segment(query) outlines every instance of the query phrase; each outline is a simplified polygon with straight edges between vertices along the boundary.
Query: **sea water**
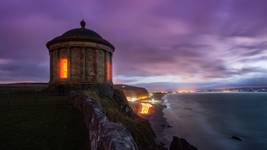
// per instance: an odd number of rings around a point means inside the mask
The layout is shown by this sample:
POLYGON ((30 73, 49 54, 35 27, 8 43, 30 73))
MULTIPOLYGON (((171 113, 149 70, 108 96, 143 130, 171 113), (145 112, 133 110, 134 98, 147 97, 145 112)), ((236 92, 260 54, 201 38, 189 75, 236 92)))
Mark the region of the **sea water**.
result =
POLYGON ((186 139, 191 144, 202 150, 267 150, 267 93, 193 93, 191 94, 178 94, 168 95, 164 97, 164 101, 167 107, 164 111, 164 115, 169 123, 172 127, 165 130, 165 135, 169 138, 175 135, 186 139), (240 141, 230 138, 233 136, 241 137, 242 141, 240 141))

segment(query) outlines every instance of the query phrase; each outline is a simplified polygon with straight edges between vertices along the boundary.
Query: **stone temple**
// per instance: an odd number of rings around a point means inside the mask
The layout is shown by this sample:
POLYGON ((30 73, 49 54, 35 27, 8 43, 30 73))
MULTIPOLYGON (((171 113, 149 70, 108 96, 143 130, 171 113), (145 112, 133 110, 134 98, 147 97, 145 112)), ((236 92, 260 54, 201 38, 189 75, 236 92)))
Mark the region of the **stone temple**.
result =
POLYGON ((50 41, 48 41, 46 45, 49 50, 50 60, 50 77, 49 86, 71 86, 95 84, 112 84, 112 55, 115 49, 114 46, 107 41, 97 33, 85 27, 86 25, 85 21, 82 20, 80 23, 81 28, 72 29, 66 32, 60 36, 56 37, 50 41))

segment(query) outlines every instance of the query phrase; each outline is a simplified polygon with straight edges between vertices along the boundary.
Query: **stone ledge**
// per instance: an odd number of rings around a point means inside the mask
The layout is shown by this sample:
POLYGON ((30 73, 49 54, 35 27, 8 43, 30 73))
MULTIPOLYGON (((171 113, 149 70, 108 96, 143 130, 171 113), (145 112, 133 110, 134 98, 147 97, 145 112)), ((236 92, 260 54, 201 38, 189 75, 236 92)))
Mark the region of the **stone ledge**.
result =
POLYGON ((91 149, 96 150, 100 149, 103 150, 138 150, 137 144, 135 142, 131 134, 122 124, 116 123, 109 121, 107 117, 95 101, 85 96, 83 96, 76 94, 78 95, 72 95, 70 101, 76 109, 83 113, 84 117, 84 121, 89 132, 89 140, 91 147, 91 149))

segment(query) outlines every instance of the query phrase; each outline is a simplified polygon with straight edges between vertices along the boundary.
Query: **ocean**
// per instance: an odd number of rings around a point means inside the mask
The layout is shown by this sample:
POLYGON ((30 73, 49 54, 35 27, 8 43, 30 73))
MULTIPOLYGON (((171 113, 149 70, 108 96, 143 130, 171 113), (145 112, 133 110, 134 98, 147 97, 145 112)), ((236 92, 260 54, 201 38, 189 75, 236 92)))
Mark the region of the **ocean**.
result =
POLYGON ((178 94, 166 95, 164 98, 164 102, 167 107, 163 110, 164 116, 172 127, 165 129, 164 133, 168 139, 175 135, 179 137, 184 138, 191 144, 195 146, 200 150, 267 150, 267 93, 193 93, 191 94, 178 94), (242 141, 232 139, 232 136, 240 137, 242 141))

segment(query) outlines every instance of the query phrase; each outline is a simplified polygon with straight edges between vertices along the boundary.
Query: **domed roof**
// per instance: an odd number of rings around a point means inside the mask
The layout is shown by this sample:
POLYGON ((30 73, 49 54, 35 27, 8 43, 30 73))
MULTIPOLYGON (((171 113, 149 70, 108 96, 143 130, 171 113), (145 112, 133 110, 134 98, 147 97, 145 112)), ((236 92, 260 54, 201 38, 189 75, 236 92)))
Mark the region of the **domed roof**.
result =
POLYGON ((73 37, 77 36, 78 37, 89 37, 99 39, 103 39, 100 35, 93 31, 85 28, 78 28, 70 30, 66 32, 61 36, 68 37, 73 37))
POLYGON ((80 22, 81 28, 78 28, 72 29, 66 32, 60 36, 57 37, 46 43, 47 47, 48 47, 53 44, 61 42, 74 41, 86 41, 100 43, 110 47, 113 49, 114 49, 114 46, 107 41, 99 35, 99 34, 92 30, 85 28, 86 23, 83 20, 80 22))

